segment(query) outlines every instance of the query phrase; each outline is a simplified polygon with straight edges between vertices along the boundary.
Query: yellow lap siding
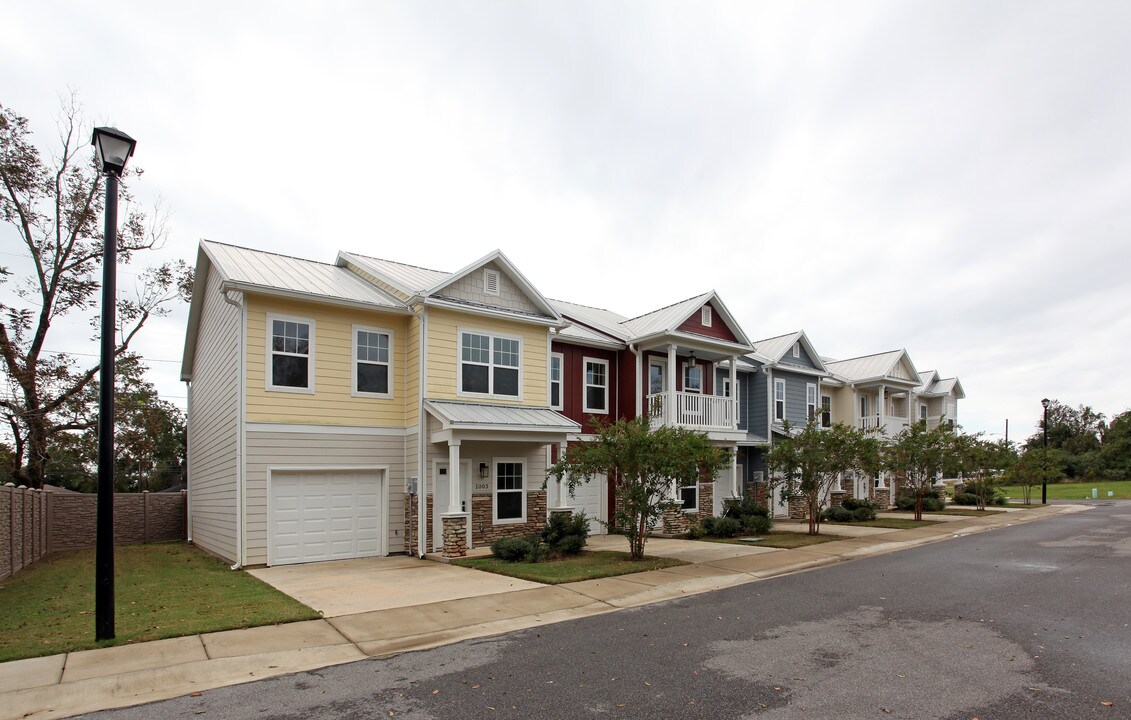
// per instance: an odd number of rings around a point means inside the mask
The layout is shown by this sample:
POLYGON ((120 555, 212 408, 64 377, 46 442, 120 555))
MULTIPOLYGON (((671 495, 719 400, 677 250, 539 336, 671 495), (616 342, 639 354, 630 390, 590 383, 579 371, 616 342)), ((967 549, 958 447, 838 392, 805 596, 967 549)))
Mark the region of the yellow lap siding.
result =
POLYGON ((429 398, 513 403, 534 406, 547 406, 547 345, 548 331, 547 327, 431 308, 428 313, 428 340, 427 385, 425 396, 429 398), (459 359, 459 343, 458 334, 460 330, 475 330, 521 338, 521 354, 522 376, 521 399, 502 397, 483 398, 475 396, 461 396, 457 391, 457 379, 459 359))
POLYGON ((406 404, 410 404, 405 379, 408 362, 406 350, 409 331, 407 318, 402 316, 269 298, 249 296, 247 300, 247 392, 246 419, 251 422, 291 422, 313 424, 404 427, 406 420, 406 404), (314 320, 314 394, 265 390, 268 313, 281 314, 314 320), (388 329, 393 332, 391 386, 394 396, 390 399, 351 396, 354 324, 388 329))

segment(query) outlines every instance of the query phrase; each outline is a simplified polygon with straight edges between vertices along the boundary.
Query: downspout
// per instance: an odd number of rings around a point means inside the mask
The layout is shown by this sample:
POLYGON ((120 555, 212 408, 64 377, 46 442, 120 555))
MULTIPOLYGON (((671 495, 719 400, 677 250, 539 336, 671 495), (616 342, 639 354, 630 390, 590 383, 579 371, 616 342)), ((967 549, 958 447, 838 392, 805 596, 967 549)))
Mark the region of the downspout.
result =
POLYGON ((192 436, 191 428, 192 422, 192 382, 186 380, 186 417, 187 421, 186 428, 185 469, 186 515, 186 539, 188 543, 192 544, 192 487, 191 478, 192 436))
MULTIPOLYGON (((418 449, 417 518, 418 530, 417 537, 418 557, 423 559, 427 551, 426 539, 427 511, 427 496, 426 447, 425 443, 426 419, 424 404, 427 382, 427 316, 428 306, 421 304, 421 309, 418 315, 420 319, 420 342, 418 384, 418 449)), ((412 301, 419 298, 412 298, 407 304, 411 311, 412 301)))
POLYGON ((236 487, 237 501, 236 530, 236 563, 229 567, 236 571, 243 566, 245 555, 244 517, 246 512, 245 503, 245 480, 244 451, 246 443, 246 395, 247 313, 242 294, 238 295, 240 300, 233 300, 222 285, 220 289, 222 299, 239 310, 240 322, 239 396, 237 413, 238 423, 236 458, 236 487))

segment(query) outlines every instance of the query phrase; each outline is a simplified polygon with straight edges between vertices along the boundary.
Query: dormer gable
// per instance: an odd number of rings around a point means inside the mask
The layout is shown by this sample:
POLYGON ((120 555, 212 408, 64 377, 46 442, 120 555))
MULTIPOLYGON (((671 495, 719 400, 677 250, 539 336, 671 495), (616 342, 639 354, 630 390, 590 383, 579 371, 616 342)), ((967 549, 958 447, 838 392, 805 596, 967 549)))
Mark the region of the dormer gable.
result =
POLYGON ((790 366, 811 371, 828 372, 825 363, 815 349, 804 330, 794 332, 761 340, 755 341, 753 345, 759 353, 771 359, 773 363, 779 366, 790 366))

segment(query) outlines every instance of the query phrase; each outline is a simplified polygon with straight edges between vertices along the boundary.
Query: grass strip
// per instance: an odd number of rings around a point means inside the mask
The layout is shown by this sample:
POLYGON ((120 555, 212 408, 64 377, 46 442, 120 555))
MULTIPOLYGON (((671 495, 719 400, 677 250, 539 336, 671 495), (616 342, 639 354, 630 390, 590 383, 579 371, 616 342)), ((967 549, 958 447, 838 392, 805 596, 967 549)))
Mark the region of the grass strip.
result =
POLYGON ((557 584, 623 575, 688 564, 681 560, 647 556, 641 560, 632 560, 628 552, 617 551, 586 551, 578 555, 535 563, 504 561, 493 557, 460 559, 453 564, 540 583, 557 584))
POLYGON ((231 571, 226 564, 185 543, 122 546, 115 549, 115 640, 94 642, 94 608, 95 552, 89 549, 57 553, 4 581, 0 588, 0 662, 24 658, 217 631, 320 618, 317 612, 242 571, 231 571))

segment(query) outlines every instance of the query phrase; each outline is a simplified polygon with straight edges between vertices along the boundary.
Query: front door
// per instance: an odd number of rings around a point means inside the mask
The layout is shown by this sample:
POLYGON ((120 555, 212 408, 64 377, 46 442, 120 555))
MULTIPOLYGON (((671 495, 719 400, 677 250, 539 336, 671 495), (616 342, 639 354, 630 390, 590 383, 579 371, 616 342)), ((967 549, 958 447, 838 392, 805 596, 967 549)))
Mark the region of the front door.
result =
MULTIPOLYGON (((441 552, 443 548, 443 539, 442 514, 448 511, 449 501, 449 463, 445 461, 435 461, 433 467, 434 488, 433 497, 433 547, 435 552, 441 552)), ((471 513, 471 483, 472 461, 460 461, 460 484, 462 512, 471 513)), ((472 548, 472 523, 469 517, 467 531, 467 540, 468 548, 472 548)))

